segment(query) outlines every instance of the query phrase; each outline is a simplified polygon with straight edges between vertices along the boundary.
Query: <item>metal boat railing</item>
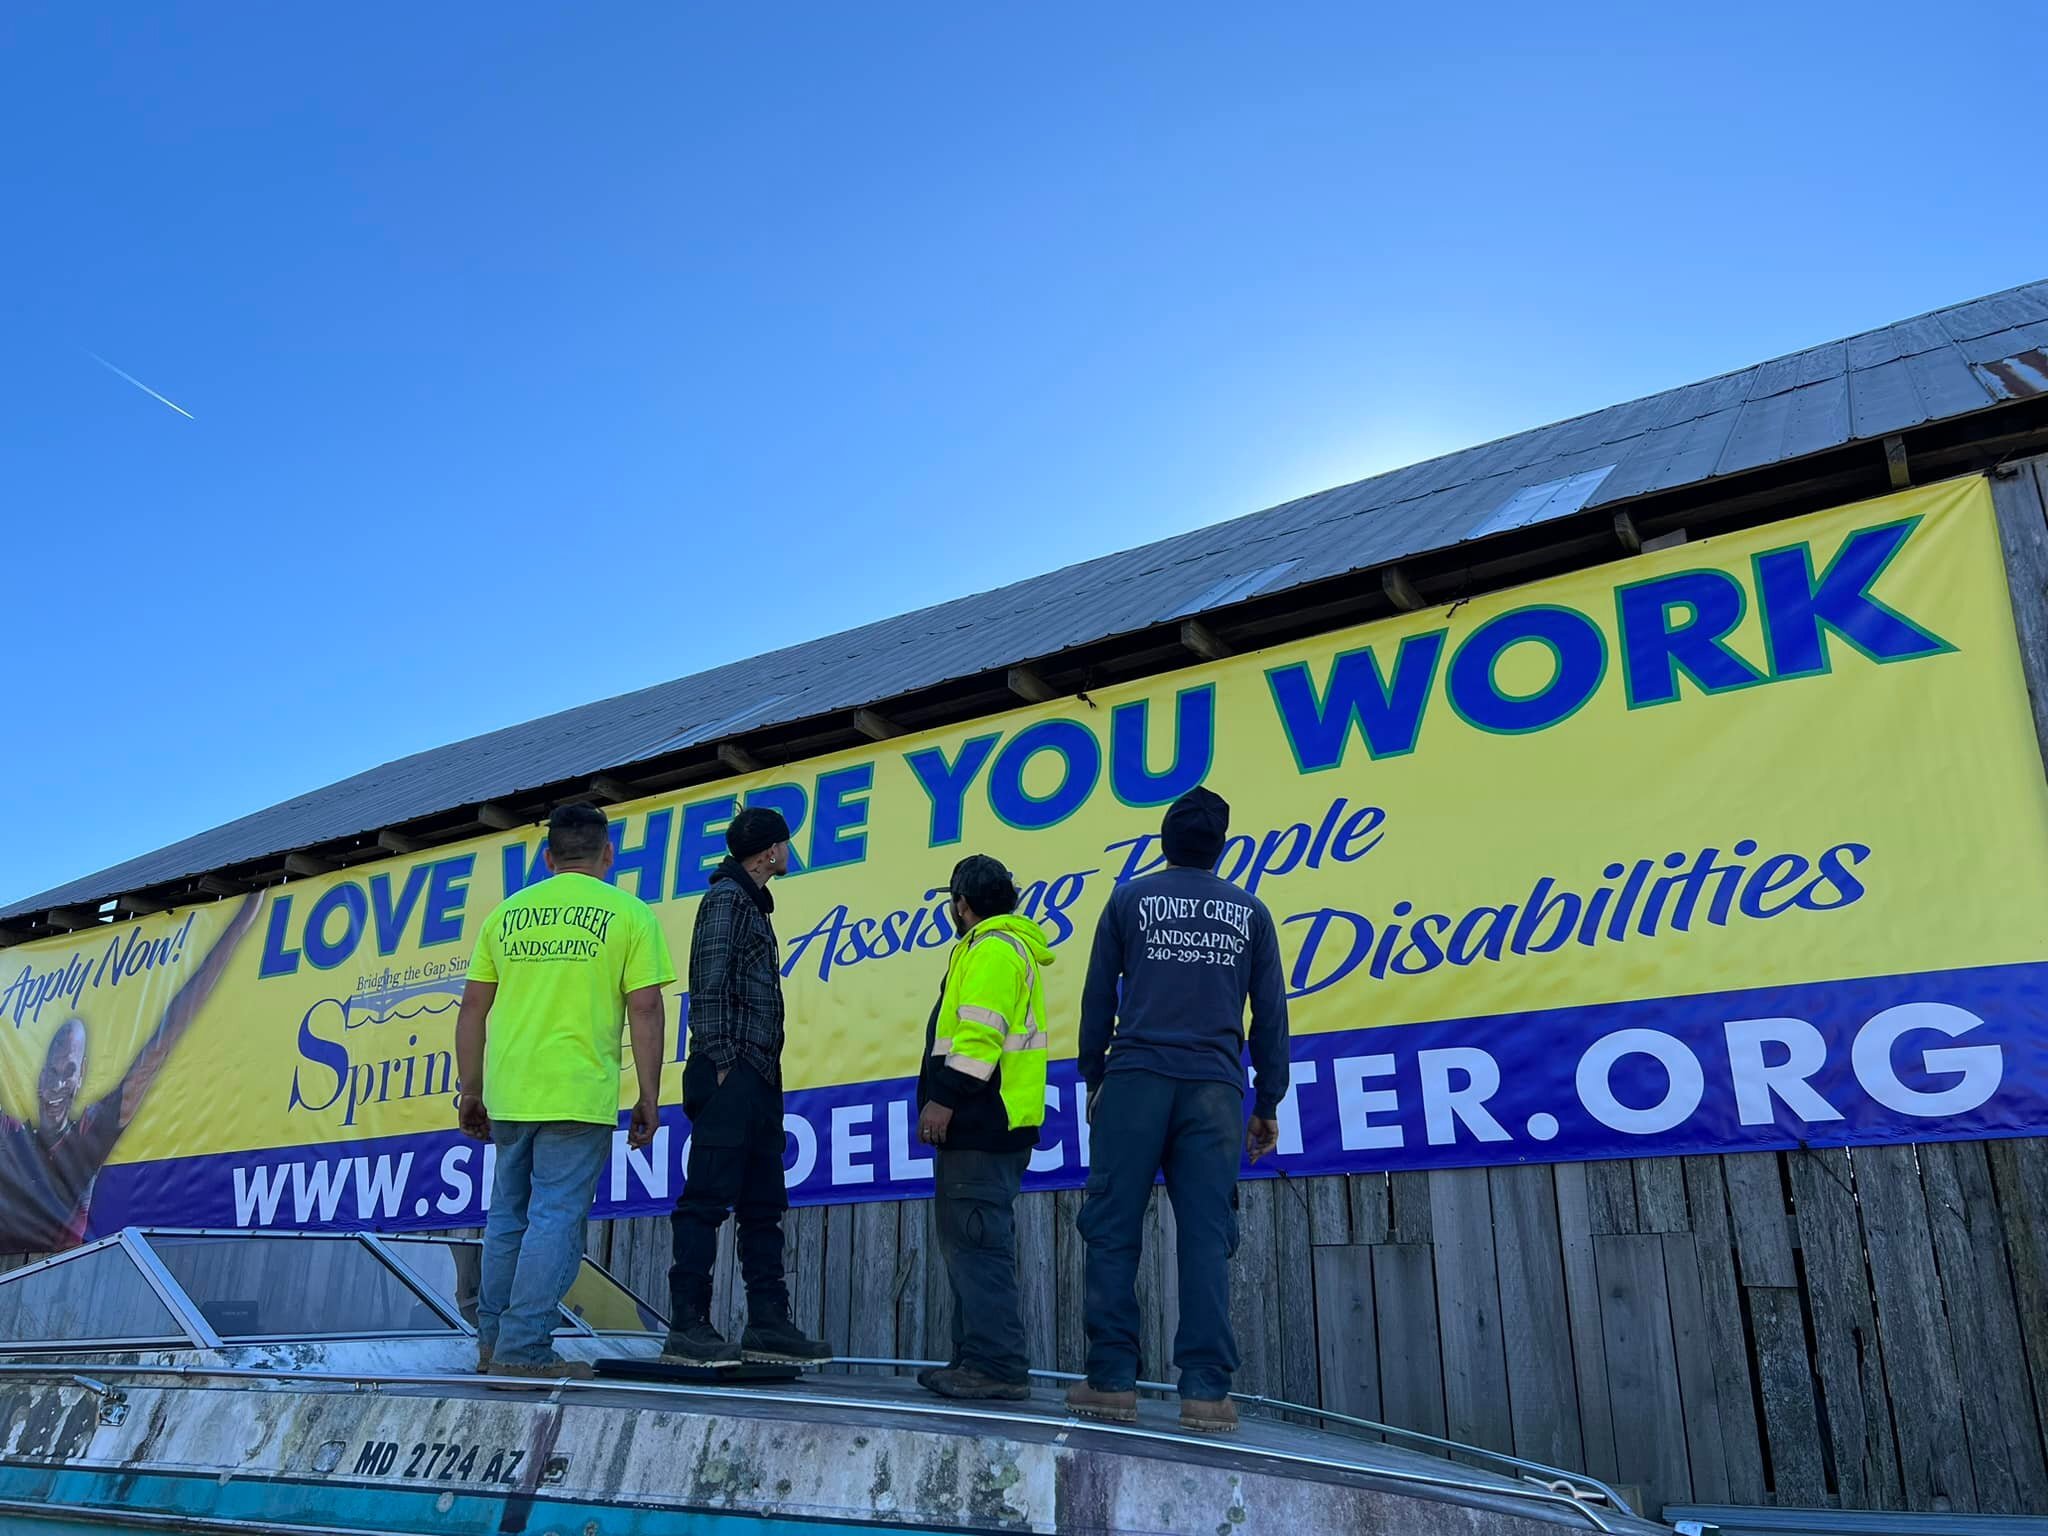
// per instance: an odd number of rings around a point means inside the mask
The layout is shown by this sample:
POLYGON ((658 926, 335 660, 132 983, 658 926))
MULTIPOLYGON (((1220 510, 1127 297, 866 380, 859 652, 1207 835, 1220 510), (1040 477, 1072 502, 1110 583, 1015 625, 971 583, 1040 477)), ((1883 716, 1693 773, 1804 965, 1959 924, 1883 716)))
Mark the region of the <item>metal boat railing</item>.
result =
MULTIPOLYGON (((1425 1445, 1463 1457, 1477 1459, 1514 1470, 1517 1474, 1541 1476, 1545 1486, 1561 1485, 1581 1497, 1596 1493, 1622 1514, 1635 1513, 1614 1487, 1584 1472, 1577 1472, 1461 1441, 1316 1406, 1257 1394, 1232 1392, 1231 1400, 1248 1406, 1311 1417, 1322 1422, 1373 1433, 1389 1439, 1425 1445)), ((837 1357, 835 1364, 904 1369, 920 1369, 942 1366, 947 1362, 876 1357, 837 1357)), ((1073 1384, 1086 1378, 1080 1373, 1032 1368, 1029 1373, 1034 1379, 1073 1384)), ((1138 1390, 1163 1396, 1177 1395, 1178 1388, 1166 1382, 1141 1380, 1136 1383, 1138 1390)))
MULTIPOLYGON (((1573 1474, 1508 1457, 1518 1467, 1553 1473, 1568 1485, 1561 1488, 1526 1474, 1516 1482, 1485 1481, 1307 1454, 1136 1425, 1124 1425, 947 1400, 931 1404, 678 1382, 650 1383, 607 1377, 593 1380, 533 1379, 523 1389, 558 1400, 589 1392, 777 1404, 1011 1425, 1076 1426, 1107 1437, 1197 1449, 1209 1454, 1224 1450, 1266 1461, 1493 1499, 1538 1503, 1572 1510, 1594 1531, 1618 1532, 1599 1506, 1573 1491, 1573 1474)), ((473 1373, 442 1375, 324 1372, 246 1367, 171 1365, 93 1365, 96 1377, 165 1378, 182 1381, 258 1381, 360 1388, 480 1387, 483 1381, 473 1373)), ((48 1365, 0 1363, 0 1377, 38 1376, 77 1380, 48 1365)), ((226 1531, 259 1528, 251 1525, 195 1523, 191 1517, 176 1516, 163 1528, 226 1531)), ((825 1363, 915 1368, 944 1362, 887 1361, 850 1358, 825 1363)), ((311 1536, 356 1536, 339 1528, 292 1527, 311 1536)), ((521 1378, 491 1377, 491 1388, 520 1390, 521 1378)), ((1481 1448, 1441 1442, 1478 1455, 1500 1456, 1481 1448)), ((1287 1404, 1287 1410, 1316 1415, 1319 1409, 1287 1404)), ((1612 1508, 1628 1514, 1627 1506, 1615 1498, 1612 1508)), ((1033 1373, 1071 1381, 1066 1373, 1033 1373)), ((1267 1406, 1280 1406, 1272 1399, 1248 1399, 1267 1406)), ((125 1509, 114 1513, 132 1521, 134 1511, 125 1509)))

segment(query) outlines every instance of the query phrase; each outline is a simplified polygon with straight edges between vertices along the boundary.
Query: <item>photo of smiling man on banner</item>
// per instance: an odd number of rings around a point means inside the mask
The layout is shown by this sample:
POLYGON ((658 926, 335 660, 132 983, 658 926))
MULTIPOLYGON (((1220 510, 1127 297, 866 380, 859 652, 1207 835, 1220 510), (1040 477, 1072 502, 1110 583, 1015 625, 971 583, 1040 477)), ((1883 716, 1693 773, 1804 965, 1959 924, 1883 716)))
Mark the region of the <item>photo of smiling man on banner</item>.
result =
POLYGON ((232 956, 255 922, 263 899, 261 892, 246 897, 206 957, 170 1000, 153 1032, 111 1091, 79 1111, 76 1102, 89 1062, 90 1032, 85 1020, 74 1012, 60 1024, 48 1044, 36 1083, 32 1121, 17 1120, 0 1111, 0 1252, 50 1253, 79 1245, 87 1231, 93 1187, 116 1142, 133 1121, 156 1078, 220 980, 232 956))

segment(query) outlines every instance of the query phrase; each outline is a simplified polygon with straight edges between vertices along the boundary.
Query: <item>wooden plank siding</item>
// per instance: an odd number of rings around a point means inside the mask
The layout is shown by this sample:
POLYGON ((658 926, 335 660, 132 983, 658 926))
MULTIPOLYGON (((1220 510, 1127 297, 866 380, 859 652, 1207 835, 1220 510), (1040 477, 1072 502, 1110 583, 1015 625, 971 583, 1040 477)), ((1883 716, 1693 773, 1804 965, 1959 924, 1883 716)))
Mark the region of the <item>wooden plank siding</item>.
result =
MULTIPOLYGON (((1240 1188, 1241 1243, 1232 1263, 1242 1390, 1462 1439, 1639 1486, 1654 1500, 2024 1513, 2048 1506, 2048 1140, 1668 1158, 1663 1168, 1618 1161, 1247 1182, 1240 1188)), ((952 1300, 924 1201, 803 1209, 788 1217, 786 1255, 796 1315, 849 1353, 927 1360, 949 1355, 952 1300)), ((1020 1280, 1033 1363, 1075 1371, 1084 1364, 1085 1249, 1075 1229, 1079 1192, 1024 1195, 1019 1204, 1020 1280)), ((1180 1282, 1171 1203, 1160 1189, 1148 1207, 1139 1286, 1143 1375, 1171 1381, 1180 1282)), ((667 1295, 668 1222, 647 1218, 593 1226, 592 1252, 657 1304, 667 1295)), ((726 1242, 721 1248, 720 1317, 735 1326, 744 1318, 743 1285, 726 1242)))

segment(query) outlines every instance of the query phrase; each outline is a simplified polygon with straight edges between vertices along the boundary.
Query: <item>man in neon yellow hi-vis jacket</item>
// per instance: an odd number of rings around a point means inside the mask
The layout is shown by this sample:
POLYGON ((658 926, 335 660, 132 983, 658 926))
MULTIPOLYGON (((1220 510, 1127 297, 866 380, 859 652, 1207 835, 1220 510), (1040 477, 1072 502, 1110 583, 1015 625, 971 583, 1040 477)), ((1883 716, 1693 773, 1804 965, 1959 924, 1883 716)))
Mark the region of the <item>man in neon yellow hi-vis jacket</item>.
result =
POLYGON ((952 917, 960 939, 952 949, 940 998, 929 1023, 919 1085, 920 1139, 935 1148, 935 1194, 938 1235, 953 1291, 953 1349, 950 1364, 921 1373, 920 1383, 943 1397, 1016 1400, 1028 1397, 1028 1371, 1016 1265, 1014 1203, 1043 1122, 1049 1039, 1043 970, 1055 959, 1038 924, 1015 913, 1019 897, 1012 875, 995 859, 978 854, 960 862, 951 881, 952 917))

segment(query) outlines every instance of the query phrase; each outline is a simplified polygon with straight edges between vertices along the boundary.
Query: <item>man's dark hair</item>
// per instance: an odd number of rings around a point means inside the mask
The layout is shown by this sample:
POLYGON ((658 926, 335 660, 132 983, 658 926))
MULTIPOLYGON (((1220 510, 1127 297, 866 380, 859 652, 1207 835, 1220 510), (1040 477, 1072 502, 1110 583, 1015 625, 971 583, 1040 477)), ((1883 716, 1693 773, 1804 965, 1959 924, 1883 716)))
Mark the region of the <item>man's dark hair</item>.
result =
POLYGON ((1010 914, 1017 909, 1019 895, 1012 875, 998 860, 986 855, 971 855, 957 864, 951 878, 950 893, 964 901, 977 917, 983 919, 1010 914))
POLYGON ((548 820, 548 842, 557 862, 582 863, 597 859, 608 838, 608 821, 603 812, 589 803, 576 802, 557 806, 548 820))

